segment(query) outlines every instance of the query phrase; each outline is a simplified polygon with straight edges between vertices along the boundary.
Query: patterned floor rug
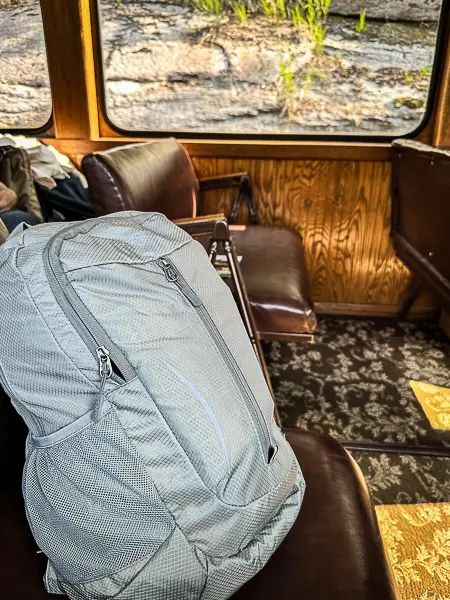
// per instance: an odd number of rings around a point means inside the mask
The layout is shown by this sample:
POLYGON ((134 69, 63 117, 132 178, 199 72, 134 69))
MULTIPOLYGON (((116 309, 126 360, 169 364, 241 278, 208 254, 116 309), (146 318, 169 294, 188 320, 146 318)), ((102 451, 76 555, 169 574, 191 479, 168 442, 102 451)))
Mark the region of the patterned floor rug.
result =
POLYGON ((450 504, 441 504, 393 505, 377 507, 377 515, 383 540, 397 585, 398 600, 448 600, 450 593, 450 504))
MULTIPOLYGON (((321 319, 314 344, 271 342, 264 345, 275 395, 284 426, 330 434, 340 440, 432 446, 440 449, 450 447, 450 432, 441 432, 432 427, 410 386, 410 380, 423 381, 437 386, 450 387, 450 342, 438 327, 433 324, 374 320, 340 319, 326 317, 321 319)), ((407 504, 450 501, 450 458, 360 451, 352 452, 364 473, 376 504, 407 504)))
POLYGON ((375 504, 407 504, 441 502, 450 502, 450 458, 442 458, 401 454, 360 451, 352 453, 364 474, 375 504))
POLYGON ((432 427, 410 386, 410 379, 450 388, 450 342, 436 325, 425 323, 323 318, 320 322, 314 344, 273 342, 265 345, 266 356, 276 399, 284 426, 331 434, 339 440, 446 447, 450 447, 450 432, 438 431, 432 427))

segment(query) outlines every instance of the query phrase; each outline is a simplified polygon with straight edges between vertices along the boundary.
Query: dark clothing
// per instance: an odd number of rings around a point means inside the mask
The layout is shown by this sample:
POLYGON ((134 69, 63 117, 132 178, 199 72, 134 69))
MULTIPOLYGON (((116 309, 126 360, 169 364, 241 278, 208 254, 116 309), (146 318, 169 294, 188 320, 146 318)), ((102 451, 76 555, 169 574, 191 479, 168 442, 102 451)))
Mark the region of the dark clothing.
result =
POLYGON ((45 221, 58 221, 62 220, 73 221, 77 221, 96 217, 88 190, 84 188, 78 176, 69 178, 57 181, 56 187, 50 189, 38 183, 35 184, 38 196, 44 215, 45 221))
MULTIPOLYGON (((83 187, 79 178, 74 177, 62 180, 58 180, 56 187, 49 189, 37 183, 35 184, 38 197, 42 207, 45 221, 77 221, 96 217, 91 201, 88 190, 83 187)), ((37 217, 22 210, 13 210, 0 213, 0 217, 10 233, 18 224, 24 222, 29 225, 35 225, 41 222, 37 217)))
POLYGON ((23 222, 29 225, 36 225, 40 223, 40 220, 35 216, 20 210, 12 210, 0 213, 0 218, 3 222, 10 233, 21 223, 23 222))

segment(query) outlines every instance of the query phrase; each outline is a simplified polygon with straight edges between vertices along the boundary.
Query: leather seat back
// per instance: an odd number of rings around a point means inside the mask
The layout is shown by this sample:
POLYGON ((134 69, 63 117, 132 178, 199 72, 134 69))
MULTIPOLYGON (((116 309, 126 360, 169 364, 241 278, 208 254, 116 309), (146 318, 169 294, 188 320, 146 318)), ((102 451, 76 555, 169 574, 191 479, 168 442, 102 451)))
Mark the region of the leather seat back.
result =
POLYGON ((173 139, 162 139, 154 142, 122 146, 107 151, 85 156, 82 162, 82 168, 88 180, 93 205, 98 216, 120 211, 131 210, 161 212, 170 219, 189 218, 196 216, 196 205, 199 185, 191 159, 182 146, 173 139))

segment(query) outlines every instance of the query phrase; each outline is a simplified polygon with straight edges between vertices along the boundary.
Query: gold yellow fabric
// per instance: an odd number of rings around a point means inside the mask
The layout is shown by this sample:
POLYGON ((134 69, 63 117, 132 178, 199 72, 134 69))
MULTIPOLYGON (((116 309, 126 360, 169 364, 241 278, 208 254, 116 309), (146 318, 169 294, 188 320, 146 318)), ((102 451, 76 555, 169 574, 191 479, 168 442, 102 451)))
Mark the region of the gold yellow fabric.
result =
POLYGON ((412 380, 410 384, 418 401, 421 405, 432 427, 438 430, 450 431, 450 389, 412 380))
POLYGON ((376 506, 376 510, 383 540, 396 581, 399 600, 450 600, 450 503, 437 503, 435 504, 391 505, 376 506))

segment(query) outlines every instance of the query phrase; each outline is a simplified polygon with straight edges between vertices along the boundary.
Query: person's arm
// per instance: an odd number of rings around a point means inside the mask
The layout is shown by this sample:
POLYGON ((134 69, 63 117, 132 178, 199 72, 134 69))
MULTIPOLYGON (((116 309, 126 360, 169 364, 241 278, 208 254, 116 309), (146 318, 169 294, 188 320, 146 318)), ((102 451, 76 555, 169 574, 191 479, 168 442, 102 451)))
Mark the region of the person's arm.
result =
POLYGON ((9 211, 14 209, 17 204, 18 200, 18 196, 16 192, 1 182, 0 183, 0 213, 9 211))

